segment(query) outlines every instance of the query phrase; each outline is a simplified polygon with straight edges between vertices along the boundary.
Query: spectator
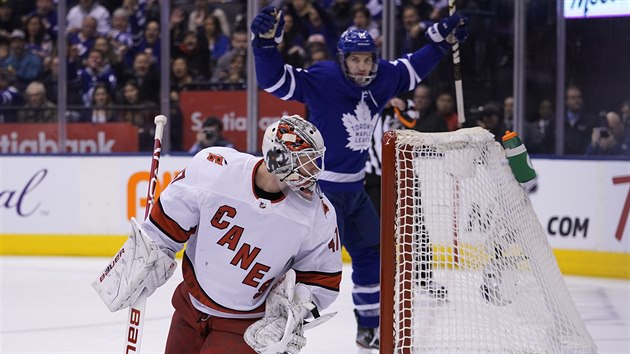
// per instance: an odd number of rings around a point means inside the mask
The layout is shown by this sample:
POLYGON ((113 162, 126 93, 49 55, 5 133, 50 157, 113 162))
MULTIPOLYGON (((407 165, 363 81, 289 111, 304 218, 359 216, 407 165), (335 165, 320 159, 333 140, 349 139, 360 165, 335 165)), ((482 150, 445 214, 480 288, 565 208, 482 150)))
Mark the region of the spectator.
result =
MULTIPOLYGON (((45 69, 40 77, 40 81, 44 84, 46 91, 47 99, 53 103, 57 103, 58 97, 58 85, 59 63, 59 56, 54 55, 46 59, 44 67, 45 69)), ((77 74, 76 69, 73 74, 74 79, 68 80, 67 93, 67 105, 81 105, 83 104, 80 91, 81 91, 81 83, 76 79, 77 74)), ((78 111, 75 116, 73 113, 72 117, 78 117, 78 111)))
POLYGON ((303 33, 306 38, 315 35, 319 35, 323 37, 325 43, 329 50, 329 55, 333 57, 336 53, 336 45, 338 37, 337 31, 332 20, 330 18, 324 9, 315 1, 308 12, 308 21, 302 24, 307 29, 303 33))
POLYGON ((111 106, 112 102, 112 96, 106 83, 98 82, 92 91, 90 106, 92 109, 87 111, 88 113, 82 120, 86 122, 97 123, 104 123, 116 121, 116 116, 114 111, 111 106))
POLYGON ((120 120, 134 125, 138 129, 139 147, 139 151, 149 151, 153 149, 154 135, 154 118, 158 113, 158 108, 154 102, 142 99, 140 87, 134 80, 127 80, 123 86, 123 97, 122 104, 127 107, 122 111, 120 120))
POLYGON ((9 39, 12 32, 16 29, 21 29, 22 25, 19 18, 15 14, 13 10, 12 4, 10 0, 0 0, 0 37, 5 37, 3 38, 9 39))
POLYGON ((39 77, 42 67, 42 60, 37 55, 33 54, 25 49, 25 33, 21 30, 17 29, 12 32, 10 44, 11 53, 4 64, 8 65, 5 68, 12 77, 16 78, 16 84, 18 88, 25 88, 27 84, 39 77))
POLYGON ((148 55, 150 59, 150 63, 158 66, 159 68, 160 62, 160 49, 161 45, 159 36, 160 30, 159 23, 155 21, 151 21, 147 23, 144 32, 144 36, 137 45, 134 49, 134 53, 138 53, 142 52, 148 55))
POLYGON ((209 65, 210 53, 205 38, 205 36, 197 32, 187 31, 184 35, 183 39, 180 44, 171 49, 172 57, 181 57, 188 63, 188 70, 195 80, 207 80, 209 77, 209 65))
POLYGON ((120 64, 120 59, 114 52, 107 37, 103 36, 96 37, 94 42, 93 49, 99 50, 103 55, 103 64, 112 67, 112 66, 120 64))
POLYGON ((173 103, 178 104, 179 100, 179 92, 183 91, 184 86, 193 82, 193 78, 189 70, 187 61, 183 58, 179 57, 174 59, 171 65, 171 83, 170 98, 173 103))
POLYGON ((9 40, 4 38, 5 37, 0 37, 0 68, 6 68, 7 66, 7 61, 11 53, 10 50, 10 45, 9 40))
POLYGON ((90 16, 84 18, 80 31, 76 32, 72 32, 68 34, 69 44, 72 48, 70 49, 75 49, 78 53, 81 59, 85 59, 87 57, 88 53, 93 47, 97 34, 96 28, 97 24, 96 19, 90 16))
POLYGON ((576 85, 569 85, 566 90, 566 95, 565 102, 566 110, 564 122, 565 128, 564 154, 568 155, 577 154, 584 154, 591 140, 592 129, 596 124, 595 118, 583 110, 583 102, 581 90, 576 85))
POLYGON ((305 67, 306 58, 307 54, 305 48, 303 47, 304 41, 300 34, 296 30, 293 17, 289 13, 284 13, 285 28, 284 26, 285 34, 282 39, 282 42, 278 44, 278 48, 286 63, 295 67, 299 67, 300 68, 305 67))
POLYGON ((201 128, 196 135, 196 142, 189 150, 190 153, 195 154, 206 148, 214 146, 220 146, 234 148, 234 145, 222 136, 223 128, 221 121, 217 117, 211 116, 206 118, 201 128))
MULTIPOLYGON (((430 19, 434 12, 434 8, 430 1, 424 0, 403 0, 403 4, 410 6, 414 6, 417 12, 421 19, 426 20, 430 19)), ((439 20, 442 17, 438 16, 435 20, 439 20)))
POLYGON ((487 130, 493 134, 498 142, 502 142, 502 137, 505 131, 504 127, 501 121, 500 115, 500 111, 497 105, 489 103, 481 107, 480 107, 477 113, 478 115, 476 121, 477 125, 487 130))
POLYGON ((93 91, 97 83, 106 83, 109 92, 114 92, 116 88, 117 79, 110 67, 104 60, 104 55, 99 49, 92 49, 89 53, 85 67, 79 70, 78 76, 81 83, 81 92, 83 103, 88 107, 92 101, 93 91))
POLYGON ((435 106, 431 95, 431 91, 429 87, 423 84, 419 84, 415 89, 413 95, 413 104, 402 114, 402 118, 407 122, 402 122, 405 126, 414 130, 422 132, 443 132, 447 131, 447 125, 445 121, 442 117, 436 115, 435 106))
POLYGON ((455 108, 455 102, 453 97, 449 92, 444 92, 439 94, 436 100, 436 115, 444 120, 446 124, 447 131, 456 131, 459 127, 458 114, 455 108))
POLYGON ((27 87, 25 91, 26 101, 24 108, 19 111, 17 121, 20 123, 49 123, 57 121, 56 117, 57 113, 55 104, 48 100, 46 96, 46 88, 40 81, 32 81, 27 87))
POLYGON ((425 30, 429 27, 425 17, 421 22, 421 18, 418 14, 416 7, 411 5, 403 6, 402 13, 402 26, 397 37, 397 48, 399 55, 414 52, 423 46, 428 43, 424 37, 425 30))
POLYGON ((37 0, 35 4, 35 9, 26 16, 39 16, 42 20, 44 27, 51 38, 56 38, 58 33, 57 15, 56 6, 53 2, 53 0, 37 0))
POLYGON ((234 84, 245 84, 247 79, 246 74, 247 74, 245 64, 246 66, 246 54, 244 53, 233 56, 228 73, 227 77, 224 81, 225 83, 234 84))
POLYGON ((234 32, 231 37, 231 49, 218 59, 217 64, 212 75, 211 82, 221 82, 221 78, 225 73, 229 71, 230 64, 232 63, 232 57, 237 54, 241 54, 247 51, 248 45, 249 33, 245 30, 241 29, 234 32))
POLYGON ((381 37, 379 26, 371 20, 370 12, 367 8, 363 7, 357 7, 353 12, 353 24, 347 28, 348 30, 353 29, 362 29, 367 31, 372 37, 376 43, 378 47, 381 47, 382 38, 381 37))
POLYGON ((218 20, 218 24, 221 32, 228 36, 230 33, 230 26, 225 11, 219 7, 210 4, 212 0, 194 0, 194 9, 190 13, 188 20, 188 30, 190 31, 197 32, 198 27, 203 27, 207 18, 213 15, 218 20))
MULTIPOLYGON (((22 98, 17 88, 10 85, 10 79, 8 75, 5 70, 0 70, 0 106, 16 106, 22 104, 22 98)), ((0 123, 11 123, 15 121, 15 111, 7 111, 3 109, 0 109, 0 123)))
POLYGON ((50 36, 46 30, 42 18, 37 15, 33 15, 26 18, 25 25, 26 32, 25 35, 26 49, 39 57, 42 61, 46 58, 52 56, 53 43, 50 36))
POLYGON ((553 120, 554 116, 553 105, 549 100, 542 100, 539 104, 536 118, 532 121, 525 122, 524 132, 525 144, 529 152, 535 154, 550 154, 555 152, 555 124, 553 120))
POLYGON ((107 35, 111 28, 111 16, 109 11, 95 0, 79 0, 78 3, 69 10, 67 16, 67 27, 69 32, 77 32, 83 25, 84 19, 87 17, 93 17, 97 23, 96 30, 99 34, 107 35))
POLYGON ((284 12, 284 18, 285 24, 284 29, 285 33, 283 37, 283 41, 288 41, 286 45, 292 45, 305 46, 305 39, 302 34, 301 31, 295 22, 295 18, 290 14, 288 12, 284 12))
POLYGON ((246 80, 246 69, 245 71, 246 56, 245 52, 241 52, 234 55, 233 54, 230 64, 229 68, 225 71, 218 73, 217 81, 211 81, 214 83, 237 84, 244 84, 246 80))
POLYGON ((213 15, 208 15, 204 22, 203 33, 206 39, 210 53, 209 73, 214 67, 219 57, 220 57, 228 51, 230 43, 229 39, 222 31, 217 17, 213 15))
POLYGON ((324 44, 317 42, 312 42, 307 45, 308 51, 308 58, 305 64, 306 69, 307 68, 319 62, 331 59, 328 50, 324 44))
POLYGON ((150 56, 143 52, 141 52, 137 54, 136 53, 131 70, 119 76, 124 78, 125 81, 132 79, 135 80, 140 89, 141 100, 150 100, 156 103, 159 103, 159 93, 160 81, 154 65, 151 65, 150 56))
POLYGON ((112 15, 112 29, 107 35, 110 40, 110 45, 118 58, 128 64, 132 63, 133 59, 132 54, 130 50, 133 46, 133 36, 129 29, 129 14, 127 10, 123 8, 117 8, 112 15))
POLYGON ((178 45, 180 39, 187 30, 187 27, 185 21, 186 15, 184 10, 180 7, 175 7, 171 13, 169 21, 169 28, 170 36, 173 41, 170 45, 178 45))
POLYGON ((630 132, 626 130, 619 114, 615 112, 608 112, 606 115, 606 127, 596 127, 592 128, 591 141, 586 151, 586 155, 623 155, 630 156, 630 132))

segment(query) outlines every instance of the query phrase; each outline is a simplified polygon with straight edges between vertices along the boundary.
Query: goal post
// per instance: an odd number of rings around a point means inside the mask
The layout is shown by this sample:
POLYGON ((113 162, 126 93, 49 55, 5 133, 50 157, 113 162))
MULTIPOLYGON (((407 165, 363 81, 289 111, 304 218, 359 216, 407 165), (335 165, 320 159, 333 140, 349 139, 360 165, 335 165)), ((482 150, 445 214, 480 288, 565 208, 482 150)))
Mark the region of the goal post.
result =
POLYGON ((469 128, 447 133, 421 133, 409 130, 387 132, 383 139, 381 219, 381 314, 380 339, 381 353, 596 353, 596 348, 573 303, 546 238, 546 233, 537 218, 529 199, 513 176, 507 163, 504 150, 489 132, 481 128, 469 128), (445 287, 446 297, 434 296, 425 285, 430 281, 445 287))

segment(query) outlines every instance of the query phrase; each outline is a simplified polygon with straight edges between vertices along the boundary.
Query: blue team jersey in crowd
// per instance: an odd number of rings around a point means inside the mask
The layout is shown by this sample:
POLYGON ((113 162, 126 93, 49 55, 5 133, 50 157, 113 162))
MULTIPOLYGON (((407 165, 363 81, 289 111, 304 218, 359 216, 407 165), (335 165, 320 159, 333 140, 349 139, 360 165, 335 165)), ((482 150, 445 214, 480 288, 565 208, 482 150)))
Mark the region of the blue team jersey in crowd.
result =
POLYGON ((325 170, 319 178, 322 189, 333 191, 355 191, 363 187, 364 170, 375 124, 380 117, 380 113, 391 98, 401 93, 413 90, 419 82, 427 76, 444 55, 443 51, 436 46, 430 44, 415 52, 391 62, 380 59, 376 78, 369 85, 359 86, 347 80, 338 63, 330 61, 319 62, 307 69, 296 68, 284 63, 281 54, 274 48, 253 48, 255 59, 257 79, 261 87, 275 96, 285 100, 295 100, 305 104, 309 112, 309 119, 320 131, 326 144, 325 170))

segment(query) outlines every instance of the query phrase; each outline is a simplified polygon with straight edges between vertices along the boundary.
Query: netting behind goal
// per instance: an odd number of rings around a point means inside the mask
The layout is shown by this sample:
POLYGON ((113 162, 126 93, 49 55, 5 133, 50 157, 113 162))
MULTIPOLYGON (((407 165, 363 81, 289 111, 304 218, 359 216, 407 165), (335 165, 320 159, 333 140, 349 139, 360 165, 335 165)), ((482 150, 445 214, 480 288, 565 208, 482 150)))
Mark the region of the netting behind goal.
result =
POLYGON ((449 133, 420 133, 413 131, 399 131, 388 133, 384 139, 382 194, 381 353, 595 353, 596 348, 574 306, 542 227, 527 196, 513 176, 506 162, 503 149, 485 129, 471 128, 449 133), (445 286, 447 296, 435 291, 437 286, 445 286))

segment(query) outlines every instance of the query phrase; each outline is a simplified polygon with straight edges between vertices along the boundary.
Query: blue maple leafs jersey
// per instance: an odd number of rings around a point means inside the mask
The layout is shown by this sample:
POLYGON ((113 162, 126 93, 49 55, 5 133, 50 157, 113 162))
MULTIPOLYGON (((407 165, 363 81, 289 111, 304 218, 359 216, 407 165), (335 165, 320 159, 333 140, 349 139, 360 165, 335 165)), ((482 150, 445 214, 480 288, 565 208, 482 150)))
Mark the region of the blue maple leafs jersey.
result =
POLYGON ((320 177, 320 185, 324 190, 337 191, 354 191, 363 188, 364 170, 375 125, 388 101, 398 94, 412 90, 426 77, 446 53, 434 45, 430 44, 413 53, 408 54, 394 61, 380 60, 376 77, 369 85, 359 86, 347 79, 338 64, 332 61, 319 62, 307 69, 296 68, 285 63, 280 53, 274 48, 253 48, 257 78, 261 87, 271 94, 284 100, 294 100, 304 103, 309 111, 309 119, 320 131, 326 144, 325 170, 320 177))

